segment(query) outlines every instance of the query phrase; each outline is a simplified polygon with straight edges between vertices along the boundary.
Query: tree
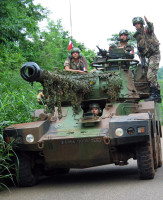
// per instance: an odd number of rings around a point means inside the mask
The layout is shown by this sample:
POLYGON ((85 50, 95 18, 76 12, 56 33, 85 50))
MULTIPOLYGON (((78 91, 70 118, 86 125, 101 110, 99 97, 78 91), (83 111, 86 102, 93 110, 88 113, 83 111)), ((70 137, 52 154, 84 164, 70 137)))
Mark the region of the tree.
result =
POLYGON ((159 67, 158 74, 158 79, 163 80, 163 67, 161 67, 160 69, 159 67))
MULTIPOLYGON (((35 62, 37 62, 40 66, 44 68, 44 69, 51 70, 55 67, 56 68, 63 69, 64 67, 64 62, 65 60, 68 56, 70 52, 68 52, 68 46, 70 38, 69 33, 65 31, 61 23, 61 20, 57 20, 57 22, 55 22, 51 20, 49 20, 47 28, 47 30, 40 33, 40 38, 37 38, 34 42, 36 51, 35 54, 35 62)), ((78 47, 81 51, 81 52, 86 58, 88 62, 88 64, 94 60, 90 59, 96 55, 93 51, 89 50, 82 44, 73 39, 73 41, 74 47, 78 47)))
POLYGON ((46 17, 47 12, 46 8, 45 10, 41 5, 35 5, 33 4, 33 0, 1 0, 0 3, 0 43, 6 44, 8 42, 17 42, 31 36, 31 33, 35 32, 39 29, 37 23, 46 17))

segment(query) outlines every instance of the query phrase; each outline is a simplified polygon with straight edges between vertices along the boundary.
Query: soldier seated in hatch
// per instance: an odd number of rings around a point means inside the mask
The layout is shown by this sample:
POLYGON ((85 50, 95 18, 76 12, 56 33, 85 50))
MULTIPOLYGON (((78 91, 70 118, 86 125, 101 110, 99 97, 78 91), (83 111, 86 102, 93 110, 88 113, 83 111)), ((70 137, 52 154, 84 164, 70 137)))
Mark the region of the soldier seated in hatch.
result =
POLYGON ((89 109, 91 113, 92 112, 95 116, 97 116, 101 115, 101 111, 100 107, 98 103, 93 103, 89 105, 89 109))
POLYGON ((80 52, 79 48, 73 48, 70 55, 69 56, 65 61, 64 63, 64 67, 66 71, 70 71, 74 72, 85 73, 87 72, 87 69, 88 65, 86 60, 85 57, 84 58, 80 52))
POLYGON ((117 38, 118 42, 117 40, 116 44, 111 44, 109 47, 109 51, 115 49, 115 48, 122 49, 124 50, 126 57, 126 58, 131 59, 135 58, 134 57, 134 47, 129 44, 128 41, 129 39, 130 41, 130 36, 128 31, 124 29, 122 29, 119 33, 119 37, 117 38))

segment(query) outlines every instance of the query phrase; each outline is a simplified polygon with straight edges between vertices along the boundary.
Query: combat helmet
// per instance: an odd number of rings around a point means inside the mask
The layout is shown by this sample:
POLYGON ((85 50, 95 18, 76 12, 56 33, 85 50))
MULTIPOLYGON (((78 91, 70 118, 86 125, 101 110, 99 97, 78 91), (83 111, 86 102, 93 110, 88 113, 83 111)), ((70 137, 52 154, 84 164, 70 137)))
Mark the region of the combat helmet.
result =
POLYGON ((143 18, 141 17, 134 17, 132 21, 134 27, 136 24, 141 24, 143 26, 145 23, 143 18))
POLYGON ((127 36, 126 42, 127 41, 131 39, 128 31, 124 29, 123 29, 119 32, 119 36, 118 40, 123 41, 120 37, 123 33, 124 34, 127 36))
POLYGON ((127 30, 123 29, 119 32, 119 36, 122 36, 120 35, 124 34, 128 36, 129 34, 127 30))
POLYGON ((80 49, 78 48, 73 48, 71 52, 71 54, 75 52, 79 53, 80 55, 80 49))
POLYGON ((100 107, 98 103, 93 103, 89 105, 89 109, 91 110, 91 109, 95 108, 99 109, 100 107))

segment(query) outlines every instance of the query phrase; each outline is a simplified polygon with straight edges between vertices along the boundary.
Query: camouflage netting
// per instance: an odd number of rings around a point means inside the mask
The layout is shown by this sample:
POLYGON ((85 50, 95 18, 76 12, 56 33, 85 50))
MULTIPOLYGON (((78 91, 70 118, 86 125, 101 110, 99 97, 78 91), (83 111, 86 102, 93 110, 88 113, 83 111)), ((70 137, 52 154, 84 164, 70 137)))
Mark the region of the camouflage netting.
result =
POLYGON ((89 95, 92 90, 94 85, 95 85, 97 78, 107 79, 108 90, 107 93, 112 96, 112 99, 118 99, 119 95, 120 88, 122 84, 121 78, 113 72, 93 73, 81 74, 72 72, 58 71, 53 72, 44 71, 42 75, 44 80, 42 84, 43 86, 43 90, 45 102, 48 108, 47 112, 53 112, 56 105, 58 108, 58 114, 60 119, 62 116, 61 107, 61 103, 62 101, 66 101, 70 102, 73 108, 74 114, 77 114, 80 106, 81 102, 86 94, 89 95))
POLYGON ((107 91, 108 97, 109 95, 111 99, 114 100, 118 100, 119 98, 120 90, 122 86, 122 82, 121 78, 117 75, 113 74, 115 75, 110 76, 108 80, 108 87, 107 91))

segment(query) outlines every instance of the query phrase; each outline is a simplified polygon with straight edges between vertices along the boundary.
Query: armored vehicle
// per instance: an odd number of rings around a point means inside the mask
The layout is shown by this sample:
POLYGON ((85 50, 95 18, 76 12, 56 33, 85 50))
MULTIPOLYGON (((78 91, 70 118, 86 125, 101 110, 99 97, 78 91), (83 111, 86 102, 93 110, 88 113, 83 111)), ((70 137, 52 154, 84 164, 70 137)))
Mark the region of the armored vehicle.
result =
POLYGON ((137 160, 138 172, 139 179, 153 179, 155 175, 155 170, 162 165, 161 139, 162 135, 161 128, 161 117, 159 103, 151 101, 147 102, 143 100, 149 96, 148 83, 145 78, 144 73, 141 74, 141 66, 137 60, 126 58, 124 51, 119 49, 104 53, 95 58, 92 65, 96 69, 91 72, 83 74, 60 71, 49 72, 41 69, 36 63, 32 62, 25 63, 21 69, 21 76, 27 81, 32 82, 36 81, 41 83, 43 87, 43 102, 46 108, 43 110, 36 110, 35 115, 39 119, 34 122, 11 125, 5 129, 6 141, 14 140, 15 146, 15 150, 19 158, 19 182, 20 186, 30 186, 35 185, 38 181, 38 177, 43 174, 51 176, 56 174, 67 173, 73 168, 86 168, 108 164, 123 165, 127 165, 130 158, 137 160), (98 110, 98 114, 92 111, 93 107, 98 110))

